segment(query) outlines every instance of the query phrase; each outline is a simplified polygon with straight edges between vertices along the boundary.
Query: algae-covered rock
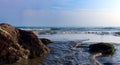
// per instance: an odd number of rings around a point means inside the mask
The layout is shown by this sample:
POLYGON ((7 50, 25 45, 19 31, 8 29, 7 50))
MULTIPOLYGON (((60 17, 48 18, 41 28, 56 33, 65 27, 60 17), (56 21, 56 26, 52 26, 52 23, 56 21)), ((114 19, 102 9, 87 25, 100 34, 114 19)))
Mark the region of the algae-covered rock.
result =
POLYGON ((90 53, 102 53, 102 55, 110 55, 114 53, 115 52, 115 48, 113 44, 109 43, 96 43, 98 44, 93 44, 89 46, 89 49, 90 53))
POLYGON ((48 52, 49 54, 49 49, 40 41, 42 40, 38 40, 40 39, 31 31, 28 31, 22 30, 15 28, 8 24, 4 23, 0 24, 0 63, 12 63, 20 60, 21 59, 25 59, 39 57, 44 57, 48 52))

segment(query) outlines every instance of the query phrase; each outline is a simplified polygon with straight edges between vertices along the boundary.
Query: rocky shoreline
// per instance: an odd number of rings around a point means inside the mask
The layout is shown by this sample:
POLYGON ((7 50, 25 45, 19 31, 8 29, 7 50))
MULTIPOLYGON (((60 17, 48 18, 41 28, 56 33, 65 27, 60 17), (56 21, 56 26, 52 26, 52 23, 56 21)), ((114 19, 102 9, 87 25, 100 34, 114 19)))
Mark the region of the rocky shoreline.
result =
MULTIPOLYGON (((8 64, 11 65, 91 65, 91 59, 90 61, 91 56, 90 58, 91 54, 89 52, 89 45, 97 43, 95 42, 87 42, 87 43, 82 40, 78 41, 53 41, 53 43, 47 45, 47 46, 50 50, 50 54, 47 55, 45 59, 44 57, 42 61, 39 57, 32 59, 28 59, 21 62, 19 62, 12 64, 8 64)), ((120 63, 111 62, 111 58, 112 60, 111 56, 106 56, 108 57, 97 57, 97 58, 96 60, 100 61, 101 64, 106 65, 112 64, 113 65, 117 65, 120 63), (101 60, 105 60, 103 61, 101 63, 101 60)), ((118 44, 117 46, 119 46, 118 44)))
MULTIPOLYGON (((91 64, 90 57, 88 57, 92 54, 89 53, 90 44, 95 44, 95 42, 93 43, 87 42, 87 44, 83 43, 83 41, 86 41, 90 39, 81 40, 77 41, 54 41, 54 42, 50 40, 45 38, 41 38, 39 39, 35 33, 31 31, 28 31, 15 28, 9 24, 3 23, 1 24, 0 25, 0 65, 2 64, 17 65, 89 65, 91 64)), ((101 47, 105 46, 105 49, 109 49, 104 45, 101 47)), ((93 56, 95 55, 91 56, 91 57, 95 57, 93 56)), ((98 50, 101 51, 101 49, 98 50)), ((92 47, 94 48, 93 45, 92 47)), ((96 45, 95 47, 97 47, 96 45)))

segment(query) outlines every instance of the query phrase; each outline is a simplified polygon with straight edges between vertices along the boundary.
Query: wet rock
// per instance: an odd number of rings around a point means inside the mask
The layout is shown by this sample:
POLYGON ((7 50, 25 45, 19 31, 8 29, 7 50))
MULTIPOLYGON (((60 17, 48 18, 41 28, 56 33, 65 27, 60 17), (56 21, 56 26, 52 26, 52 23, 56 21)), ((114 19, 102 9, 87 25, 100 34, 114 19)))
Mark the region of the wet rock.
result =
POLYGON ((49 50, 39 39, 32 31, 28 31, 22 30, 15 28, 8 24, 4 23, 3 23, 1 24, 0 25, 0 63, 11 63, 16 62, 22 59, 25 59, 39 57, 44 57, 48 52, 49 54, 49 50))
POLYGON ((120 34, 120 32, 115 32, 114 34, 115 36, 119 36, 120 34))
POLYGON ((46 45, 50 43, 54 43, 52 41, 46 38, 41 38, 39 39, 43 42, 42 43, 46 45))
POLYGON ((114 53, 115 52, 115 48, 114 45, 113 45, 109 43, 96 43, 98 44, 93 44, 89 46, 89 49, 90 53, 102 53, 102 55, 110 55, 114 53))

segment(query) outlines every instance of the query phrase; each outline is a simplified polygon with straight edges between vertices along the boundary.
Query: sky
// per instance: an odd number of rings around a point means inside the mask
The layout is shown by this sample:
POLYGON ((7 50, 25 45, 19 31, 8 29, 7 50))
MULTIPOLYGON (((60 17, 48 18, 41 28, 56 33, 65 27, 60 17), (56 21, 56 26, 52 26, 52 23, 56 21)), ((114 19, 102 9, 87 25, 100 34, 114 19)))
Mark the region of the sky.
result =
POLYGON ((98 26, 106 26, 104 27, 119 26, 120 28, 120 0, 0 0, 0 23, 8 23, 14 26, 34 26, 57 27, 81 27, 98 26))

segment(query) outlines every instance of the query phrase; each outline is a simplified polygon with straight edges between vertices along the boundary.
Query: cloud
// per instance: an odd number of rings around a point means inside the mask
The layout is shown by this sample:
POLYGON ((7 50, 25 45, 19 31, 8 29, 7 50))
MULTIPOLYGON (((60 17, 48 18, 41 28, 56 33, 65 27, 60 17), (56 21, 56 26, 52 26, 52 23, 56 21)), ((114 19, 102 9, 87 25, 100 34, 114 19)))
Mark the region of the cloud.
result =
POLYGON ((48 26, 96 26, 94 25, 104 26, 115 25, 119 26, 120 16, 119 10, 120 6, 120 1, 118 0, 112 1, 114 0, 33 0, 35 1, 31 0, 0 0, 0 9, 1 7, 0 13, 0 17, 7 20, 8 21, 13 22, 11 21, 16 21, 16 24, 19 20, 19 22, 23 22, 24 25, 33 25, 37 26, 41 25, 48 26))
POLYGON ((23 21, 24 19, 26 26, 27 24, 30 25, 35 25, 40 26, 38 25, 42 26, 46 25, 47 26, 54 26, 58 25, 58 24, 60 21, 61 20, 58 13, 56 12, 58 11, 54 11, 50 10, 52 11, 48 10, 25 10, 23 13, 23 21))
POLYGON ((28 23, 26 24, 32 23, 32 22, 37 25, 41 25, 54 26, 107 26, 111 25, 109 26, 113 25, 114 26, 119 25, 120 18, 120 14, 119 11, 102 10, 98 10, 92 9, 93 10, 87 9, 77 9, 75 10, 28 10, 24 11, 24 21, 28 23), (40 24, 37 24, 38 23, 40 24))

